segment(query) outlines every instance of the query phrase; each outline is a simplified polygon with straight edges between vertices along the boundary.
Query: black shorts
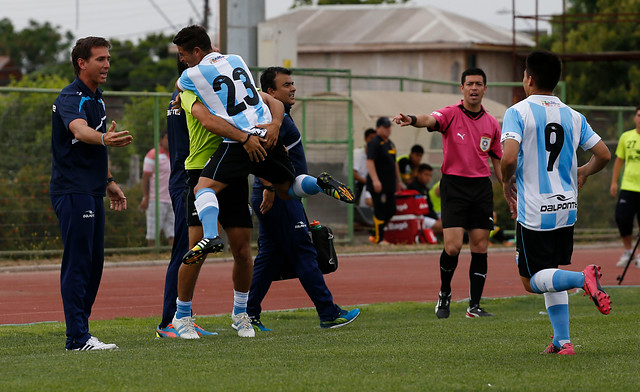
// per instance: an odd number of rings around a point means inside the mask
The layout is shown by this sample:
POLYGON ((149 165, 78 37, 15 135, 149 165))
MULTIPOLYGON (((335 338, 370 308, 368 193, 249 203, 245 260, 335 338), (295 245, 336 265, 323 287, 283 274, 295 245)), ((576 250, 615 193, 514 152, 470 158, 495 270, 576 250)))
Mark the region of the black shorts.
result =
POLYGON ((573 250, 573 240, 574 226, 565 227, 547 231, 538 231, 527 229, 517 222, 516 231, 516 260, 518 267, 520 276, 529 278, 539 271, 545 269, 552 268, 556 268, 560 265, 567 265, 571 264, 571 258, 573 250))
POLYGON ((461 227, 468 230, 475 229, 484 229, 489 230, 493 229, 493 192, 491 180, 487 177, 472 178, 448 175, 443 174, 440 182, 441 204, 441 216, 443 228, 461 227))
MULTIPOLYGON (((221 192, 216 194, 219 204, 219 214, 218 219, 221 225, 224 229, 237 227, 244 228, 253 228, 250 203, 249 202, 249 189, 246 177, 244 181, 239 180, 229 184, 221 192)), ((186 202, 185 202, 187 222, 187 226, 202 226, 195 205, 195 200, 194 187, 196 186, 201 175, 201 170, 187 170, 187 187, 185 191, 186 202)))
POLYGON ((615 211, 615 219, 621 237, 631 236, 633 232, 634 216, 640 225, 640 192, 635 192, 621 189, 615 211))
POLYGON ((252 162, 243 146, 239 143, 222 143, 207 163, 202 171, 201 176, 209 178, 227 184, 243 179, 246 181, 248 175, 253 174, 258 177, 263 178, 272 183, 280 184, 291 181, 295 178, 295 171, 289 157, 287 151, 279 140, 272 149, 267 151, 267 156, 265 160, 260 162, 252 162))

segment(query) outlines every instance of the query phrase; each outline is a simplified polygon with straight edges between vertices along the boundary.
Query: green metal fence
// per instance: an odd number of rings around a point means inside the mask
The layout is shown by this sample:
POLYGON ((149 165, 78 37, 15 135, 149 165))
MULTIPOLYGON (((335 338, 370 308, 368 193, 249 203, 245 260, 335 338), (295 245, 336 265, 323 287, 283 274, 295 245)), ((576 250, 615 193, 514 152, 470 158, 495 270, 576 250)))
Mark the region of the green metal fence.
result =
MULTIPOLYGON (((43 89, 0 87, 0 214, 0 257, 37 257, 60 253, 62 248, 57 221, 48 196, 48 185, 51 167, 50 146, 51 106, 60 89, 43 89)), ((350 97, 352 88, 365 89, 361 82, 378 79, 390 84, 389 89, 429 90, 434 85, 457 86, 457 82, 423 80, 412 78, 356 76, 345 70, 302 70, 294 70, 297 94, 293 117, 301 131, 311 174, 326 170, 353 185, 353 165, 354 131, 353 121, 354 103, 350 97), (344 96, 318 97, 313 95, 328 91, 340 92, 344 96)), ((141 196, 139 163, 148 150, 158 145, 160 132, 165 127, 165 117, 170 94, 154 92, 106 92, 105 96, 108 120, 116 119, 119 129, 130 129, 135 142, 125 148, 110 150, 110 167, 119 184, 125 188, 129 205, 126 213, 107 211, 106 251, 117 252, 147 250, 145 236, 145 215, 136 209, 141 196)), ((613 214, 615 201, 608 193, 612 164, 607 169, 588 182, 580 196, 579 230, 596 233, 610 232, 615 225, 613 214)), ((354 243, 354 208, 321 195, 305 200, 309 219, 317 219, 332 227, 341 241, 354 243)), ((613 152, 620 132, 633 128, 634 107, 599 107, 571 105, 583 113, 613 152)), ((520 83, 495 83, 491 87, 516 88, 520 83)), ((169 249, 156 238, 156 250, 169 249)), ((500 193, 496 194, 496 209, 502 208, 500 193)), ((582 162, 589 157, 580 155, 582 162)), ((440 162, 429 162, 438 167, 440 162)), ((564 86, 559 93, 564 94, 564 86)))

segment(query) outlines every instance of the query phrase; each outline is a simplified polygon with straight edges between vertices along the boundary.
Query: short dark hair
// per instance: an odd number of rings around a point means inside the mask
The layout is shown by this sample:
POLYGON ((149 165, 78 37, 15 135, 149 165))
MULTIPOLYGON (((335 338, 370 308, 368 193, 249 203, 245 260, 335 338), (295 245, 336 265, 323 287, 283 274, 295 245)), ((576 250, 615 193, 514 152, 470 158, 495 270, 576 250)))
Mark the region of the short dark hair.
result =
POLYGON ((267 92, 269 88, 276 90, 275 79, 278 73, 279 74, 291 75, 292 71, 284 67, 276 66, 272 66, 274 67, 269 67, 264 70, 261 74, 260 79, 260 85, 263 92, 267 92))
POLYGON ((74 68, 74 72, 76 76, 80 74, 80 67, 78 63, 78 59, 82 59, 87 60, 91 57, 92 48, 97 47, 105 47, 108 49, 112 48, 110 42, 104 38, 100 37, 96 37, 90 36, 91 37, 82 38, 77 40, 72 52, 71 60, 74 68))
POLYGON ((191 52, 197 47, 206 52, 210 52, 212 50, 212 46, 210 38, 205 28, 198 25, 191 25, 180 30, 175 36, 172 41, 175 45, 180 46, 186 51, 191 52))
POLYGON ((430 165, 426 163, 421 163, 418 167, 418 172, 429 171, 433 171, 433 167, 430 165))
POLYGON ((367 128, 364 133, 364 137, 365 139, 369 137, 372 134, 376 134, 376 131, 372 128, 367 128))
POLYGON ((637 106, 635 112, 636 114, 639 110, 640 112, 640 106, 637 106))
POLYGON ((482 69, 478 68, 470 68, 465 70, 462 74, 461 79, 461 85, 464 85, 466 77, 469 76, 473 75, 477 75, 482 76, 483 80, 483 84, 485 85, 487 84, 487 80, 485 72, 482 69))
POLYGON ((527 56, 525 64, 527 75, 532 77, 536 86, 540 89, 551 91, 556 87, 560 79, 562 69, 561 62, 558 56, 553 53, 546 51, 534 51, 527 56))
POLYGON ((410 153, 413 153, 424 154, 424 148, 420 145, 416 144, 411 147, 410 153))

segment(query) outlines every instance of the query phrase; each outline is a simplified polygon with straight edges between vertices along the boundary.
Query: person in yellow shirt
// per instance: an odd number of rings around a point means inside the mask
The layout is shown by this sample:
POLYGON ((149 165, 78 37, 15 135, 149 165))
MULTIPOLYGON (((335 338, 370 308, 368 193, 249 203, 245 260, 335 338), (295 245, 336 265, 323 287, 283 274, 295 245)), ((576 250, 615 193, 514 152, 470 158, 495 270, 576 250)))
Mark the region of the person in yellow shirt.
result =
MULTIPOLYGON (((616 158, 614 165, 610 189, 610 194, 615 198, 620 190, 615 213, 616 223, 625 249, 617 263, 617 267, 626 267, 632 252, 632 243, 633 223, 634 215, 640 225, 640 105, 635 110, 634 120, 636 128, 625 132, 621 135, 615 152, 616 158), (618 188, 618 180, 623 170, 621 185, 618 188)), ((636 267, 640 269, 640 253, 632 260, 636 267)))

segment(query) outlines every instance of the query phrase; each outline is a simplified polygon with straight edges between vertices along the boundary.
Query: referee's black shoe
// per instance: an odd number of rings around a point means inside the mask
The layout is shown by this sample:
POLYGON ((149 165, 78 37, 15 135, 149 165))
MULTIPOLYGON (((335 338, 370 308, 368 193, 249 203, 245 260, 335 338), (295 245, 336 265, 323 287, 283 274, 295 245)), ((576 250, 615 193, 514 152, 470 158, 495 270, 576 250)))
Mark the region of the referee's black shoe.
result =
POLYGON ((448 318, 450 314, 450 309, 451 293, 446 293, 440 292, 439 294, 437 303, 435 308, 435 312, 438 318, 440 319, 444 318, 448 318))
POLYGON ((183 256, 182 263, 189 265, 199 263, 203 259, 206 254, 211 253, 215 253, 220 252, 224 249, 224 244, 222 240, 219 236, 210 239, 208 238, 204 238, 201 240, 191 249, 183 256))
POLYGON ((317 182, 318 186, 322 189, 324 193, 341 201, 348 203, 354 203, 355 199, 355 196, 351 189, 346 185, 332 178, 327 172, 322 172, 317 178, 317 182))

